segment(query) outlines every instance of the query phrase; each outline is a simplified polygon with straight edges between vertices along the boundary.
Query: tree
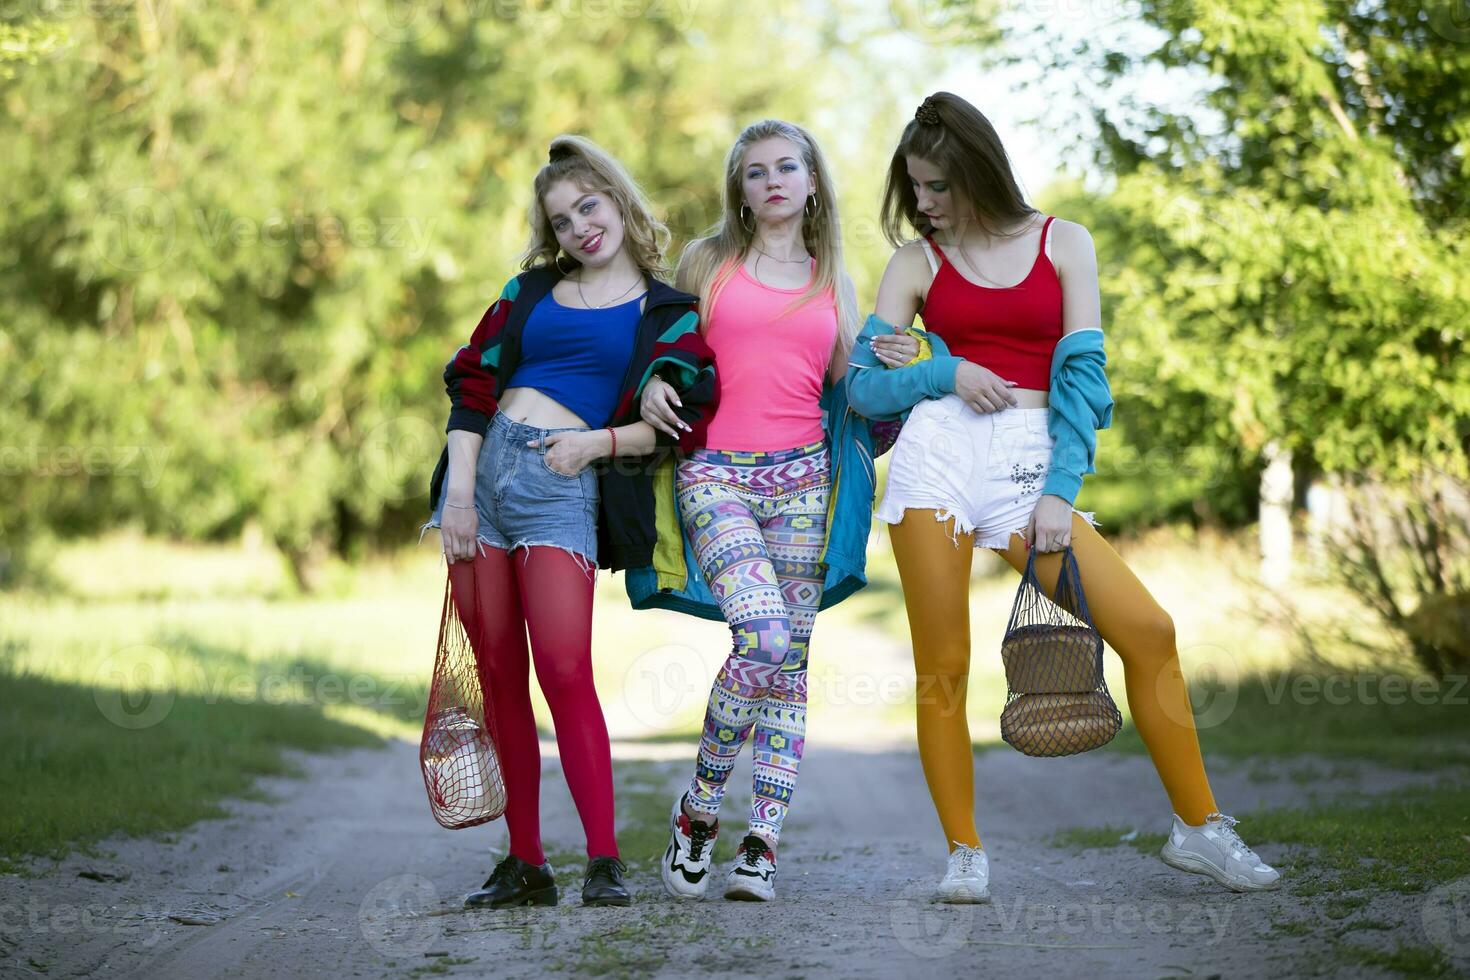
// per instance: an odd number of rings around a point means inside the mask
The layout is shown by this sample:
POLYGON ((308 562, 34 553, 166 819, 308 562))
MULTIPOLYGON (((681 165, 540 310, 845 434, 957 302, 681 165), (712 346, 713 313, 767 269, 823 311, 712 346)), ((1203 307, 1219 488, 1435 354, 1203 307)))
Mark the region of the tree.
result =
MULTIPOLYGON (((1470 362, 1463 357, 1469 289, 1465 202, 1470 184, 1470 33, 1448 16, 1449 5, 1380 0, 1364 5, 1338 1, 1141 0, 1141 20, 1155 32, 1142 46, 1096 36, 1061 58, 1089 69, 1115 96, 1096 108, 1097 158, 1116 179, 1104 201, 1116 234, 1107 272, 1121 375, 1138 389, 1158 436, 1184 447, 1203 442, 1259 463, 1268 446, 1280 446, 1306 460, 1308 467, 1358 482, 1407 487, 1431 474, 1463 490, 1470 475, 1470 362), (1198 105, 1171 107, 1160 89, 1138 95, 1128 84, 1149 70, 1200 94, 1198 105)), ((1414 605, 1470 592, 1466 542, 1460 541, 1446 575, 1403 574, 1388 586, 1416 597, 1400 608, 1407 623, 1414 605)), ((1424 666, 1444 670, 1436 654, 1424 666)), ((1436 509, 1420 507, 1421 523, 1436 509)))
POLYGON ((678 233, 699 232, 716 214, 721 157, 741 125, 770 113, 803 119, 868 65, 831 56, 858 43, 841 37, 842 5, 783 17, 781 34, 763 31, 763 12, 722 5, 712 10, 656 0, 581 6, 456 0, 406 5, 393 0, 283 5, 240 0, 188 5, 137 1, 84 6, 63 22, 68 47, 0 82, 6 153, 0 155, 0 376, 0 530, 15 575, 21 549, 47 534, 83 534, 131 520, 154 532, 199 539, 226 537, 257 521, 306 586, 327 554, 349 555, 379 539, 400 542, 427 517, 427 478, 444 439, 443 365, 509 276, 525 239, 530 180, 554 134, 582 131, 615 151, 665 206, 678 233), (806 65, 801 85, 770 65, 806 65))

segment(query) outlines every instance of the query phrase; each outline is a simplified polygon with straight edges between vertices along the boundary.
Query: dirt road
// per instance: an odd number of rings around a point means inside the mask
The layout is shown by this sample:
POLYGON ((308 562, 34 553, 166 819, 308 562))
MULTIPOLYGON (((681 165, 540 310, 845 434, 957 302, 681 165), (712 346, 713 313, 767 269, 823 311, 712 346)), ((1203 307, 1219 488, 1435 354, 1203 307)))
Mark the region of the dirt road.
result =
MULTIPOLYGON (((687 773, 686 746, 619 744, 620 829, 637 896, 629 910, 579 907, 582 835, 554 755, 548 755, 543 786, 544 835, 564 888, 557 908, 473 913, 460 910, 459 896, 481 882, 505 844, 503 824, 450 833, 431 822, 411 745, 301 758, 305 779, 273 779, 262 786, 274 801, 232 803, 230 818, 202 823, 167 841, 109 841, 109 858, 72 857, 37 878, 0 878, 1 932, 8 952, 0 971, 49 976, 224 977, 456 975, 510 977, 576 974, 689 976, 966 976, 993 969, 1001 975, 1244 976, 1296 974, 1328 941, 1290 925, 1321 918, 1309 899, 1289 894, 1233 895, 1130 847, 1077 851, 1049 843, 1059 829, 1107 825, 1162 832, 1169 811, 1147 759, 1107 752, 1066 760, 1028 760, 1004 748, 976 756, 980 826, 992 863, 991 905, 950 907, 930 904, 927 893, 943 869, 945 852, 915 753, 898 749, 858 752, 823 739, 814 725, 798 794, 783 837, 777 903, 676 902, 662 895, 655 862, 663 838, 659 819, 687 773)), ((1302 798, 1300 782, 1216 764, 1216 794, 1238 812, 1302 798)), ((1411 924, 1417 914, 1412 898, 1383 896, 1362 911, 1377 920, 1411 924)), ((1364 771, 1365 784, 1320 783, 1313 792, 1386 791, 1415 777, 1364 771)), ((719 855, 729 859, 748 795, 732 790, 719 855)), ((1267 845, 1261 853, 1291 873, 1286 854, 1267 845)), ((748 781, 748 752, 731 785, 748 781)))

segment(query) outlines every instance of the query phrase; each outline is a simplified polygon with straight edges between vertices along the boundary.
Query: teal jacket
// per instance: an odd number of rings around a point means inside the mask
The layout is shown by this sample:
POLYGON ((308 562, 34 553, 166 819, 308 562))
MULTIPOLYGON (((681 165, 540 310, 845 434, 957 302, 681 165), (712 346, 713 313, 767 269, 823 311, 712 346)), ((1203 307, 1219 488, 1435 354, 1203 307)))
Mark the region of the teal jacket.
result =
MULTIPOLYGON (((1096 431, 1111 426, 1113 402, 1104 369, 1106 362, 1101 329, 1094 328, 1065 333, 1054 350, 1050 371, 1048 430, 1055 441, 1043 494, 1053 494, 1074 504, 1085 474, 1095 472, 1096 431)), ((954 391, 956 371, 963 358, 951 354, 941 337, 918 327, 904 330, 921 341, 917 358, 901 368, 889 369, 871 352, 872 337, 894 331, 894 325, 870 314, 855 345, 847 377, 852 406, 865 417, 875 420, 905 419, 914 405, 927 398, 940 398, 954 391)))
MULTIPOLYGON (((873 434, 867 418, 855 411, 848 401, 848 382, 845 377, 833 385, 825 384, 821 401, 824 437, 829 452, 831 485, 825 546, 820 560, 827 568, 820 610, 836 604, 866 585, 865 568, 866 547, 871 527, 876 481, 873 434)), ((651 565, 626 570, 625 587, 634 609, 665 608, 720 622, 725 620, 702 574, 691 545, 682 531, 674 485, 675 458, 667 455, 654 473, 657 537, 651 565)))

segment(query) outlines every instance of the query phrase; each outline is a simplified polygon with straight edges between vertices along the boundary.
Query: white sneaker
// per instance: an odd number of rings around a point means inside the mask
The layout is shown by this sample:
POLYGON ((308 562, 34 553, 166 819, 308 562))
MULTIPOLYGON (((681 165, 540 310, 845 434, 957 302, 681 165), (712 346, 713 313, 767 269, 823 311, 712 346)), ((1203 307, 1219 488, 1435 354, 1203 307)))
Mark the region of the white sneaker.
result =
POLYGON ((955 843, 957 847, 950 854, 946 874, 938 886, 936 900, 943 903, 964 904, 975 904, 988 902, 988 857, 982 848, 955 843))
POLYGON ((718 834, 718 820, 711 824, 690 820, 683 807, 685 797, 681 796, 674 804, 670 819, 671 839, 661 861, 661 876, 666 892, 675 898, 701 898, 707 889, 714 844, 718 834))
POLYGON ((1236 892, 1270 890, 1279 886, 1280 873, 1262 861, 1243 841, 1234 829, 1238 821, 1227 815, 1212 812, 1202 826, 1190 826, 1175 814, 1171 832, 1161 851, 1164 862, 1179 870, 1207 875, 1231 890, 1236 892))
POLYGON ((735 862, 727 876, 726 899, 752 901, 770 901, 774 899, 774 878, 776 871, 774 856, 765 840, 756 835, 747 835, 738 848, 735 862))

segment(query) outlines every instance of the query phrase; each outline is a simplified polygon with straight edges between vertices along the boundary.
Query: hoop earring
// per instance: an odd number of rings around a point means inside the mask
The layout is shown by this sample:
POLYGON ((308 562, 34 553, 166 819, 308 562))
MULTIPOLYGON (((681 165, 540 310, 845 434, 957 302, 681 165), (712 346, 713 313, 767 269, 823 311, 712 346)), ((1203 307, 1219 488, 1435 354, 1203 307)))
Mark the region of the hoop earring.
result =
POLYGON ((752 224, 746 226, 745 219, 746 210, 750 210, 746 204, 742 203, 739 212, 739 218, 742 228, 752 235, 754 231, 753 212, 752 213, 752 224))
POLYGON ((807 198, 804 208, 804 214, 807 219, 814 218, 820 211, 820 204, 815 193, 814 193, 807 198))
POLYGON ((569 273, 576 270, 575 260, 573 260, 574 266, 572 270, 563 270, 560 264, 563 252, 558 251, 554 259, 554 264, 558 272, 562 273, 563 278, 571 274, 569 273))

